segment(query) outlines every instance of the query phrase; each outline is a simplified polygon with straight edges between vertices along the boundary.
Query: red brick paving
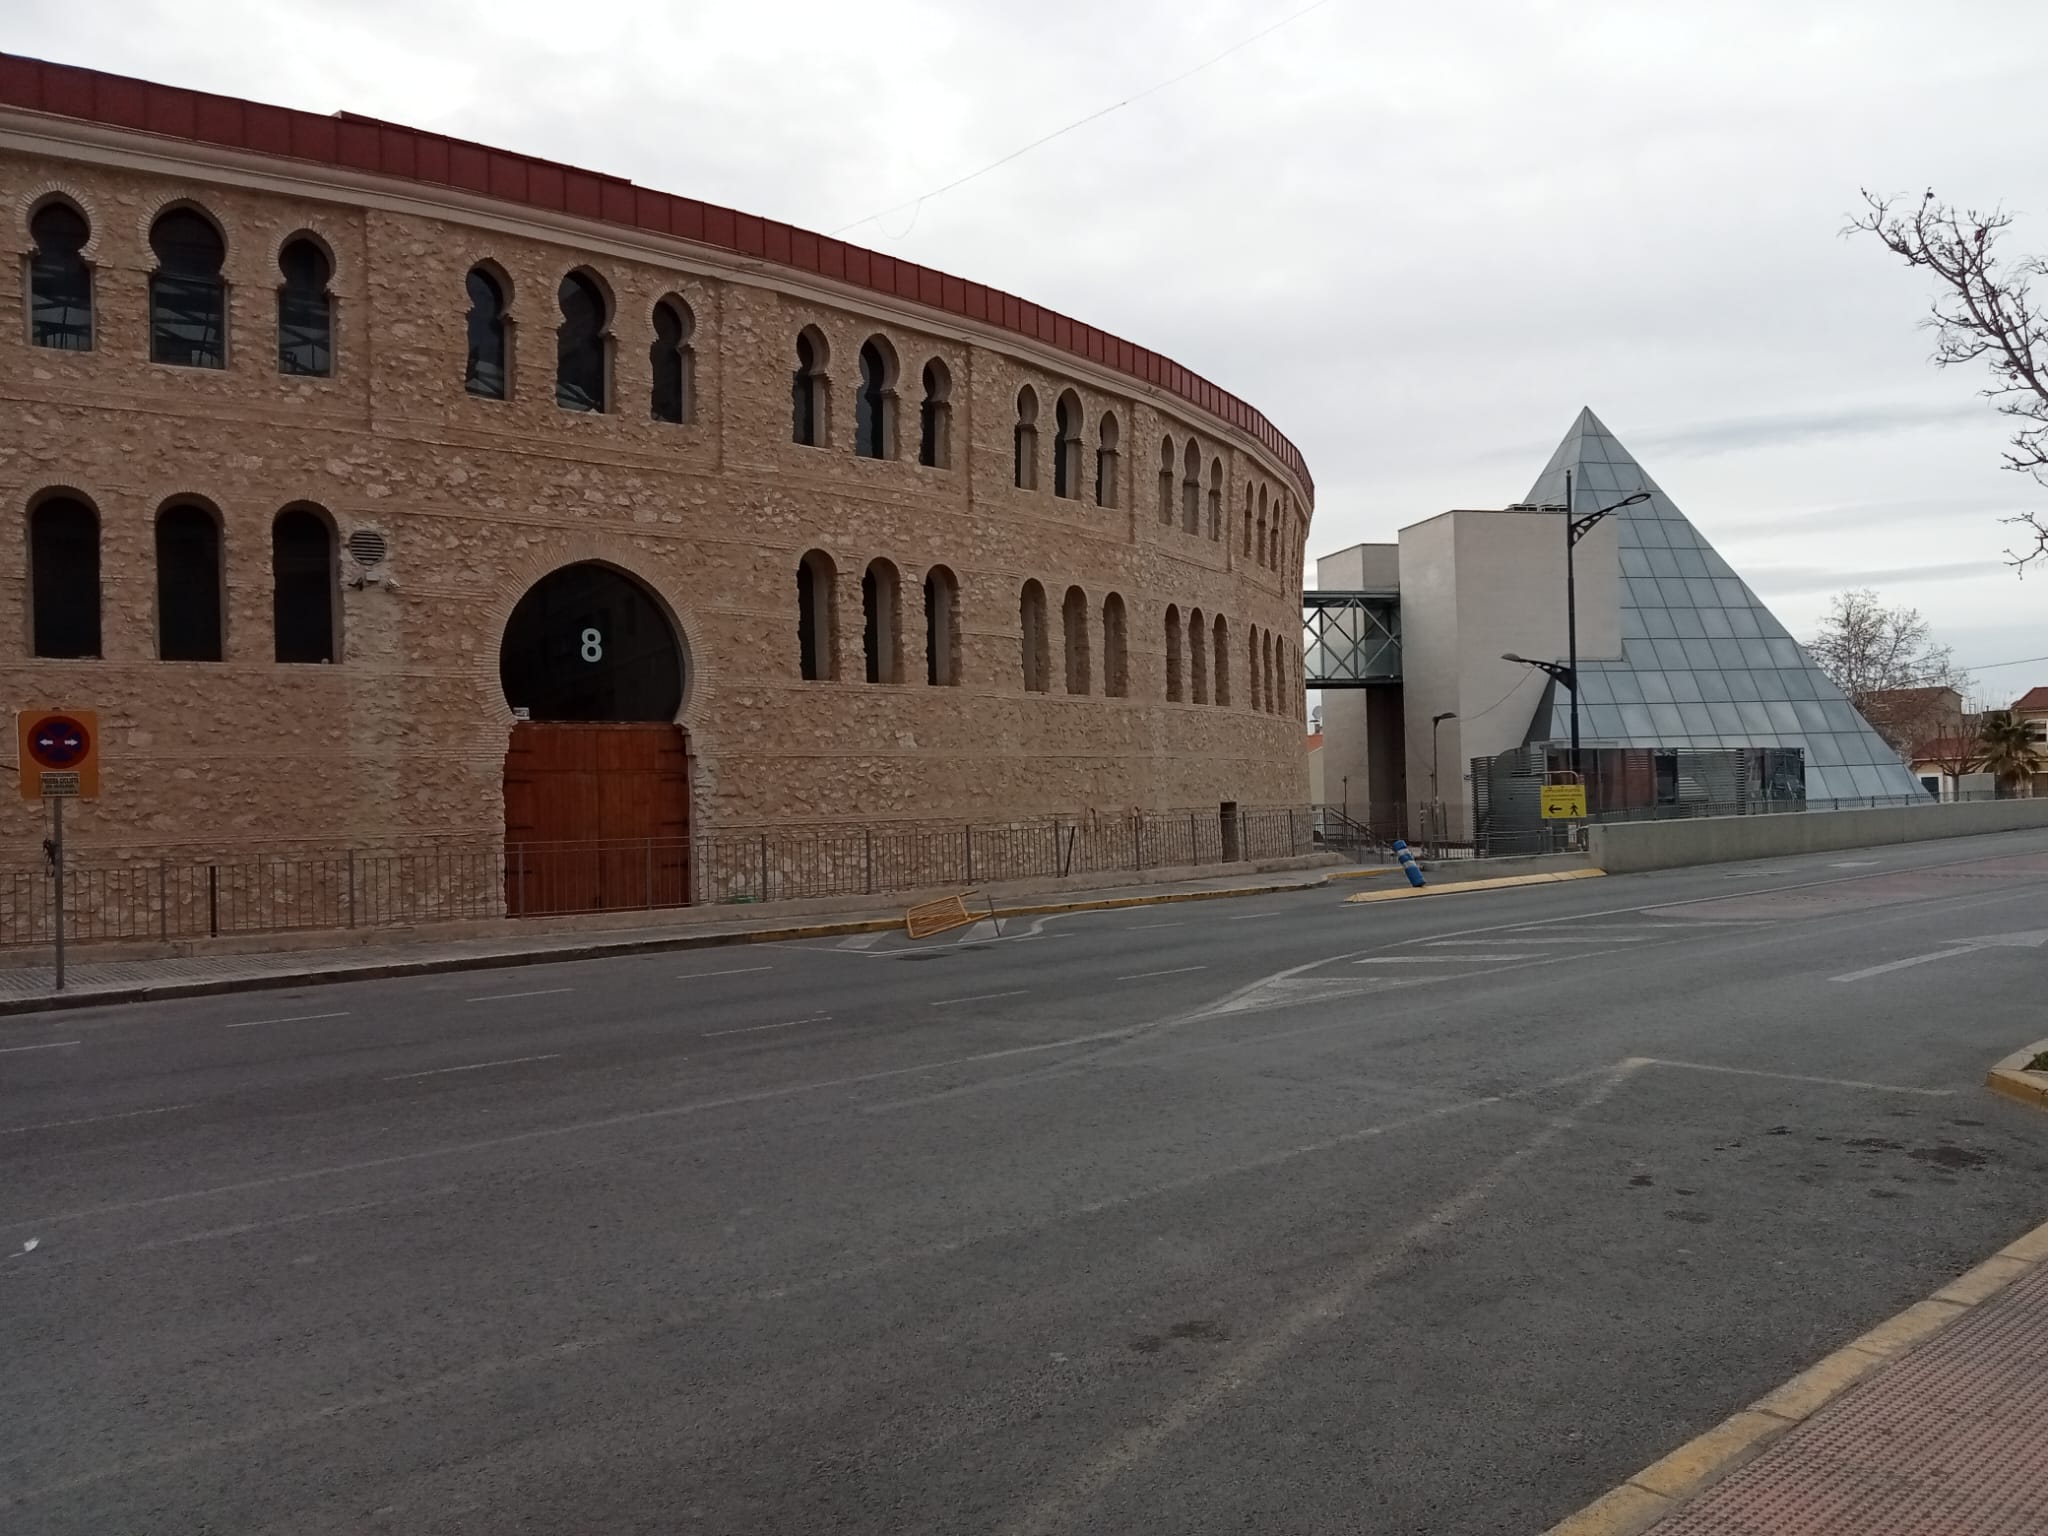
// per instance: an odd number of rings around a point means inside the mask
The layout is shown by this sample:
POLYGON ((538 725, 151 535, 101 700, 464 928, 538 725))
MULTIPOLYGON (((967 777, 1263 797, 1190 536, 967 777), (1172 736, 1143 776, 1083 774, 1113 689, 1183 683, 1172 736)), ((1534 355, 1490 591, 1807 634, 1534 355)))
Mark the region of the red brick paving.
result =
POLYGON ((2048 1531, 2048 1265, 2041 1266, 1894 1363, 1854 1386, 1745 1465, 1652 1529, 1655 1536, 2041 1536, 2048 1531))

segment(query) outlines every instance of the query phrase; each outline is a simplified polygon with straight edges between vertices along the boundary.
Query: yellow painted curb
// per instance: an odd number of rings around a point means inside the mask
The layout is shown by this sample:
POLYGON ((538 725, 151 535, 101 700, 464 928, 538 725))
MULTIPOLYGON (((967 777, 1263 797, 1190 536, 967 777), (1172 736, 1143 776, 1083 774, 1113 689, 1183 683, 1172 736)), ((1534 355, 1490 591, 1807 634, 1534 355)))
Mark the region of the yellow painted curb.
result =
POLYGON ((1346 904, 1355 904, 1554 883, 1600 877, 1604 877, 1605 871, 1594 868, 1588 868, 1511 876, 1452 883, 1433 886, 1407 887, 1386 891, 1364 892, 1347 897, 1346 904))
MULTIPOLYGON (((1549 1529, 1544 1536, 1636 1536, 1766 1449, 1771 1443, 1851 1387, 1903 1355, 2048 1260, 2048 1223, 2044 1223, 1919 1303, 1880 1324, 1549 1529)), ((2029 1059, 2026 1052, 2007 1061, 2029 1059)))
POLYGON ((2048 1073, 2027 1070, 2024 1064, 2048 1049, 2048 1039, 2035 1043, 2001 1060, 1987 1073, 1986 1086, 1995 1092, 2037 1108, 2048 1107, 2048 1073))

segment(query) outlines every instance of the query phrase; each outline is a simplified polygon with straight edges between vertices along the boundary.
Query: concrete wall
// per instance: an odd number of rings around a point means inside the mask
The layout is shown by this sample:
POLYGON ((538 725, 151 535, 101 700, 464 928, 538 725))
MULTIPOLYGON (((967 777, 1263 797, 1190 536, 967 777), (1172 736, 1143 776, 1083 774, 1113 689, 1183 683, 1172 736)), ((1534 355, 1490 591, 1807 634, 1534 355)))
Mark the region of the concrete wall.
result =
POLYGON ((1593 865, 1613 874, 2039 828, 2048 828, 2048 800, 2009 800, 1909 807, 1596 825, 1587 828, 1588 846, 1593 865))
MULTIPOLYGON (((1558 514, 1460 510, 1400 530, 1407 797, 1417 809, 1429 799, 1431 767, 1438 750, 1430 722, 1447 709, 1460 717, 1441 726, 1439 797, 1446 803, 1454 836, 1469 824, 1470 787, 1465 781, 1466 762, 1520 745, 1547 681, 1539 671, 1501 659, 1506 651, 1546 660, 1564 658, 1568 651, 1563 531, 1558 514)), ((1606 660, 1620 655, 1618 557, 1612 520, 1594 528, 1577 549, 1580 658, 1606 660)))

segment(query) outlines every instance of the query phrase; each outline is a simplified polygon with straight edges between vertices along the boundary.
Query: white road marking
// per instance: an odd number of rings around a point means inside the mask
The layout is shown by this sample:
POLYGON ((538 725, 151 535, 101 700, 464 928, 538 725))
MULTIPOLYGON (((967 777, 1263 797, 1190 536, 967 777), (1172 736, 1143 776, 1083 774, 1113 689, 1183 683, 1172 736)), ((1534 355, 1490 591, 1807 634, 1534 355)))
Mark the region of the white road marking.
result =
POLYGON ((1469 954, 1462 953, 1447 956, 1421 955, 1370 957, 1354 961, 1360 965, 1479 963, 1527 960, 1532 957, 1525 954, 1469 954))
POLYGON ((1185 921, 1178 921, 1143 923, 1131 925, 1132 931, 1170 928, 1185 926, 1185 921))
POLYGON ((1952 1097, 1956 1091, 1952 1089, 1936 1089, 1855 1079, 1808 1075, 1657 1058, 1629 1058, 1634 1062, 1644 1065, 1862 1089, 1929 1097, 1952 1097))
POLYGON ((1036 1536, 1077 1528, 1079 1510, 1134 1468, 1154 1457, 1170 1441, 1210 1417, 1282 1361, 1309 1332, 1351 1314, 1361 1293, 1413 1260, 1414 1255, 1469 1219, 1510 1178, 1615 1092, 1635 1068, 1626 1062, 1606 1072, 1587 1095, 1560 1115, 1546 1117, 1537 1130, 1430 1212, 1384 1241, 1370 1247, 1326 1289, 1305 1298, 1246 1341, 1222 1354, 1211 1368, 1174 1397, 1153 1404, 1141 1424, 1115 1439, 1086 1465, 1067 1471, 1036 1505, 1002 1527, 1002 1536, 1036 1536))
POLYGON ((83 1041, 77 1040, 62 1041, 6 1047, 0 1047, 0 1054, 62 1048, 81 1045, 83 1041))
POLYGON ((1284 915, 1278 911, 1265 911, 1253 913, 1232 915, 1226 919, 1232 921, 1240 921, 1284 915))
POLYGON ((510 1065, 560 1059, 561 1052, 539 1055, 502 1059, 405 1074, 387 1076, 384 1081, 395 1081, 410 1080, 428 1076, 467 1072, 510 1065))
POLYGON ((1448 939, 1423 941, 1427 947, 1482 946, 1501 944, 1552 945, 1597 943, 1632 943, 1645 941, 1641 936, 1609 934, 1595 929, 1589 929, 1580 934, 1565 936, 1531 936, 1505 935, 1492 939, 1448 939))
POLYGON ((192 1103, 167 1106, 9 1128, 0 1130, 0 1135, 28 1134, 33 1132, 163 1114, 197 1107, 192 1103))
POLYGON ((700 1038, 716 1038, 747 1033, 779 1030, 794 1027, 808 1023, 829 1021, 832 1015, 821 1013, 802 1018, 776 1023, 744 1027, 704 1033, 700 1038))
POLYGON ((1893 961, 1829 978, 1835 982, 1852 982, 1866 979, 1931 962, 1975 952, 1977 945, 1965 945, 1893 961))
POLYGON ((1195 965, 1151 972, 1120 976, 1115 980, 1124 981, 1187 973, 1208 969, 1207 965, 1195 965))
POLYGON ((472 997, 465 1001, 472 1003, 510 1000, 567 993, 575 990, 569 986, 556 988, 472 997))
POLYGON ((1875 867, 1882 861, 1872 860, 1854 860, 1831 863, 1828 867, 1833 868, 1843 869, 1875 867))
POLYGON ((223 1026, 228 1029, 237 1029, 269 1025, 324 1020, 351 1016, 349 1010, 310 1015, 288 1016, 230 1023, 223 1026))
POLYGON ((772 970, 773 966, 761 966, 696 973, 680 973, 677 979, 690 980, 758 973, 772 970))
POLYGON ((1018 989, 1009 991, 1004 991, 938 1000, 929 1004, 930 1008, 956 1004, 1026 995, 1029 989, 1018 989))

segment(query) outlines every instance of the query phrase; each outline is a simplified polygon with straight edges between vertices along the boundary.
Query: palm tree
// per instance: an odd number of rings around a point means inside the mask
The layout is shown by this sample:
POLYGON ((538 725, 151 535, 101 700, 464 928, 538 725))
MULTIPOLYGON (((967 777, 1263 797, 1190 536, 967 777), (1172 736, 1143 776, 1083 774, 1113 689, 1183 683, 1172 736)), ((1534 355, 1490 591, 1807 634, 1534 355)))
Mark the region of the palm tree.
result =
POLYGON ((1981 761, 1983 769, 1993 774, 2001 786, 2016 790, 2029 783, 2036 770, 2036 759, 2027 724, 2009 710, 1990 711, 1984 716, 1980 727, 1981 761))

